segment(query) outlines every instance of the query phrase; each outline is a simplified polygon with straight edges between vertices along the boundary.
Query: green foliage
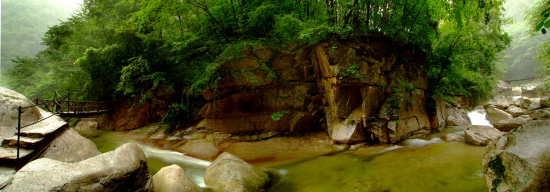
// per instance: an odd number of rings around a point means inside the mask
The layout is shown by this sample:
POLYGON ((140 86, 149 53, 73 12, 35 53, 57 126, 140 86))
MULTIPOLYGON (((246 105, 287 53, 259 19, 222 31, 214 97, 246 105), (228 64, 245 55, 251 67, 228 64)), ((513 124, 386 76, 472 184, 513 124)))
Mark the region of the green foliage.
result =
POLYGON ((271 117, 271 118, 273 121, 277 121, 281 119, 280 118, 286 114, 288 114, 291 112, 288 110, 283 110, 272 114, 271 117))
MULTIPOLYGON (((206 90, 215 90, 226 73, 239 73, 246 76, 251 87, 259 83, 256 74, 264 73, 270 79, 278 78, 269 60, 261 60, 256 56, 259 67, 255 69, 244 68, 239 71, 225 71, 224 65, 229 65, 245 57, 254 56, 254 50, 268 49, 277 55, 290 48, 308 46, 337 36, 343 39, 361 34, 376 33, 391 37, 397 43, 425 52, 429 57, 424 69, 428 75, 431 91, 429 95, 481 94, 490 89, 500 70, 495 64, 498 59, 498 53, 509 45, 510 39, 500 28, 506 21, 501 18, 502 0, 465 1, 461 2, 434 0, 373 0, 365 1, 351 0, 329 1, 257 0, 246 1, 228 0, 105 0, 99 1, 85 0, 80 10, 69 19, 49 28, 42 43, 49 47, 34 58, 17 58, 17 65, 7 74, 10 86, 36 94, 53 90, 78 90, 78 98, 95 99, 118 98, 124 95, 150 98, 155 90, 162 86, 182 94, 180 101, 170 106, 162 120, 170 126, 179 125, 184 117, 188 119, 204 101, 199 93, 206 90)), ((392 107, 399 108, 399 102, 404 93, 413 89, 411 83, 399 83, 392 90, 392 107)), ((355 78, 362 78, 357 64, 353 64, 344 73, 355 78)), ((290 111, 285 110, 272 114, 272 120, 277 120, 290 111)))
POLYGON ((348 119, 348 123, 352 125, 356 125, 360 123, 352 119, 348 119))

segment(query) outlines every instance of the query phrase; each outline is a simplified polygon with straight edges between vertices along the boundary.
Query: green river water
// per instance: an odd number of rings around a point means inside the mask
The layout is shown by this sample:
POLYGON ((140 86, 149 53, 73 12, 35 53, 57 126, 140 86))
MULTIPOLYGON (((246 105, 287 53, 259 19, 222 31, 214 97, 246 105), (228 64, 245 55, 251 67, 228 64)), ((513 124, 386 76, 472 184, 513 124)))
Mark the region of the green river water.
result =
MULTIPOLYGON (((399 145, 387 147, 370 147, 361 149, 357 151, 348 151, 327 155, 311 157, 304 157, 282 162, 264 162, 256 165, 270 173, 271 183, 268 192, 279 192, 298 191, 311 192, 360 191, 398 192, 402 191, 411 192, 423 191, 428 192, 479 192, 487 190, 481 173, 480 163, 485 147, 470 145, 464 142, 446 142, 439 139, 440 136, 449 133, 463 133, 464 127, 452 127, 441 133, 433 134, 424 139, 416 139, 408 140, 399 145)), ((163 167, 173 164, 179 164, 197 184, 204 187, 203 175, 210 162, 192 158, 180 153, 152 146, 132 140, 123 133, 96 130, 92 130, 82 134, 93 141, 101 152, 108 152, 127 142, 137 142, 147 155, 149 168, 153 175, 163 167)))

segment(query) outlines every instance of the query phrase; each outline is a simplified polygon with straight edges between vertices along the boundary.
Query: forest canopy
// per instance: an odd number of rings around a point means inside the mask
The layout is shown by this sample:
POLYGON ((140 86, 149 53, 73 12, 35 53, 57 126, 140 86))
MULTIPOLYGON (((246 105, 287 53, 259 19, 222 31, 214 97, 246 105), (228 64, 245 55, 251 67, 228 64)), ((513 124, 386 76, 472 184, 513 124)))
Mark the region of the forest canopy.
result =
MULTIPOLYGON (((455 95, 486 97, 491 91, 495 81, 503 71, 498 54, 510 45, 511 39, 501 27, 509 22, 503 18, 503 0, 455 1, 428 0, 256 0, 86 0, 79 11, 66 21, 48 28, 42 43, 48 48, 33 57, 15 59, 13 67, 4 73, 6 86, 32 97, 56 90, 63 92, 70 90, 76 91, 79 99, 115 99, 122 95, 150 97, 152 91, 163 85, 170 90, 177 90, 186 87, 198 91, 212 80, 212 75, 223 61, 230 60, 241 50, 264 45, 274 50, 284 49, 290 44, 313 45, 322 40, 345 35, 377 33, 391 37, 394 41, 426 53, 428 57, 424 69, 429 76, 430 95, 450 98, 455 95), (37 75, 52 71, 51 75, 37 75)), ((181 103, 179 109, 190 110, 181 103)))

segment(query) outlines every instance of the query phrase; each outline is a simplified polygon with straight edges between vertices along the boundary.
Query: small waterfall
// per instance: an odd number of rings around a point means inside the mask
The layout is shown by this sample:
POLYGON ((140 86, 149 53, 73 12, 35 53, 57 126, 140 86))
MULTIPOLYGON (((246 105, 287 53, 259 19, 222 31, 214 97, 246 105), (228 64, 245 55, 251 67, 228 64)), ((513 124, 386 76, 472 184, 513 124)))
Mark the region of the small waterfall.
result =
MULTIPOLYGON (((206 168, 211 164, 211 162, 187 156, 183 153, 181 153, 174 151, 161 149, 140 143, 136 143, 144 152, 148 159, 152 159, 154 161, 162 161, 162 164, 175 164, 182 166, 188 175, 197 185, 201 187, 205 187, 204 178, 206 168)), ((147 163, 156 164, 153 162, 149 162, 147 163)), ((164 165, 162 166, 168 166, 164 165)))
POLYGON ((483 125, 492 126, 488 119, 486 115, 486 111, 483 109, 474 109, 474 110, 468 113, 468 115, 472 123, 472 125, 483 125))

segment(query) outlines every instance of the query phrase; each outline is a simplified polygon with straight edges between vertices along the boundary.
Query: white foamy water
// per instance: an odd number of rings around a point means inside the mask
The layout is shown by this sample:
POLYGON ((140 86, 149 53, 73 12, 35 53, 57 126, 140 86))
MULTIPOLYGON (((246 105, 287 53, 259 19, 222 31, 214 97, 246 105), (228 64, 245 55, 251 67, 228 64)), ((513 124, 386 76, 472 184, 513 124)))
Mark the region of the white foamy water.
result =
POLYGON ((520 96, 513 96, 512 99, 514 100, 516 100, 522 97, 520 96))
POLYGON ((179 153, 179 152, 161 149, 142 144, 136 142, 137 145, 142 149, 145 154, 147 158, 157 159, 169 164, 176 164, 184 167, 188 175, 197 185, 201 187, 205 187, 204 178, 204 171, 211 163, 211 162, 187 156, 183 153, 179 153))
POLYGON ((469 118, 470 118, 472 125, 483 125, 492 126, 488 119, 487 120, 486 111, 483 109, 476 109, 468 113, 469 118))
POLYGON ((429 140, 417 139, 409 139, 404 141, 405 146, 414 147, 422 147, 431 144, 436 143, 441 141, 441 139, 439 138, 433 138, 429 140))

